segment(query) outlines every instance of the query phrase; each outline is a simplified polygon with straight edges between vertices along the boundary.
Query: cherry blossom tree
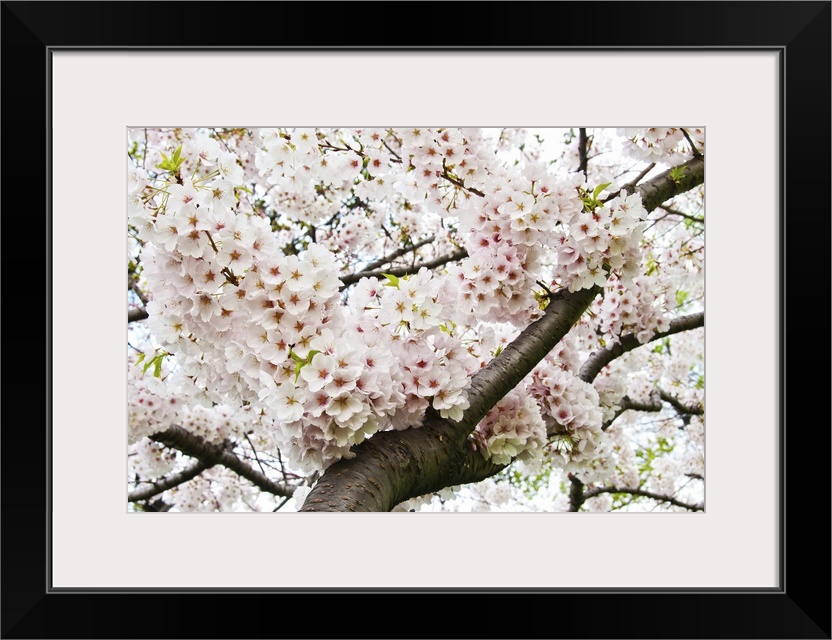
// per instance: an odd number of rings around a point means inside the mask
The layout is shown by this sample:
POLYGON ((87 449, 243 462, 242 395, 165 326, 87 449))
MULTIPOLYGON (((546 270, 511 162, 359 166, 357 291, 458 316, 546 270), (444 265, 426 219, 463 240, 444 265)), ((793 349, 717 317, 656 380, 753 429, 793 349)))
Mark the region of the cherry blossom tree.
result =
POLYGON ((648 510, 691 511, 704 510, 704 129, 681 127, 638 129, 274 128, 130 129, 128 137, 128 508, 135 511, 648 510))

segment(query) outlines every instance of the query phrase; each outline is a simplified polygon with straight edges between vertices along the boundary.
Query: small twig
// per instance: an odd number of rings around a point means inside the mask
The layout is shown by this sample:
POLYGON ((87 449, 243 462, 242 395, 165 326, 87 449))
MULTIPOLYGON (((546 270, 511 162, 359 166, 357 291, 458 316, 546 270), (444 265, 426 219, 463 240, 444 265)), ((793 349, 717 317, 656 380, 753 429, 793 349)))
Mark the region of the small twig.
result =
POLYGON ((402 159, 400 155, 389 146, 386 140, 383 142, 383 146, 394 156, 394 162, 401 163, 402 159))
POLYGON ((283 476, 284 482, 288 482, 287 476, 284 467, 284 463, 283 463, 281 454, 280 449, 277 449, 277 456, 278 462, 280 466, 280 471, 283 476))
POLYGON ((608 487, 603 487, 586 490, 583 495, 585 500, 604 493, 621 493, 650 498, 659 502, 666 502, 674 506, 678 506, 693 511, 704 511, 703 505, 694 505, 686 503, 669 496, 658 494, 637 488, 621 488, 613 486, 608 487))
POLYGON ((481 191, 472 187, 467 187, 457 178, 448 173, 447 168, 441 175, 442 179, 443 178, 455 186, 473 194, 477 195, 481 197, 485 197, 485 194, 481 191))
POLYGON ((606 202, 616 197, 621 191, 626 190, 629 194, 638 184, 656 165, 656 162, 650 164, 636 176, 637 177, 623 186, 614 194, 613 194, 603 201, 606 202))
POLYGON ((276 512, 281 508, 292 498, 289 497, 285 497, 273 510, 272 512, 276 512))
POLYGON ((660 208, 670 214, 678 216, 692 221, 704 225, 705 221, 704 218, 697 217, 668 207, 663 205, 657 208, 660 208))
POLYGON ((551 291, 546 285, 539 280, 536 280, 536 284, 545 290, 549 298, 553 297, 554 294, 551 291))
POLYGON ((702 158, 703 154, 698 150, 691 137, 688 133, 686 129, 680 128, 691 147, 693 154, 695 158, 702 158))
POLYGON ((257 454, 257 452, 253 444, 249 438, 247 433, 244 433, 244 436, 251 448, 255 459, 260 469, 264 476, 266 475, 265 469, 264 469, 262 464, 257 454))

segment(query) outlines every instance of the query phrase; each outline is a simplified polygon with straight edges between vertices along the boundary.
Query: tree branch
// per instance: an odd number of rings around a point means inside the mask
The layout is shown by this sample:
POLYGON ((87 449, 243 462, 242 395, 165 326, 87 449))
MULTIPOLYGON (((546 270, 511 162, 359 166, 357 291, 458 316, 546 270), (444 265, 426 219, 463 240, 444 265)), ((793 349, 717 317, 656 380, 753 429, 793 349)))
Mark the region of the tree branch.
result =
POLYGON ((620 408, 616 411, 614 416, 602 424, 602 430, 606 431, 618 417, 628 410, 632 410, 650 412, 658 412, 663 409, 663 405, 659 402, 657 398, 650 398, 654 401, 650 403, 641 403, 634 401, 625 395, 618 404, 620 408))
MULTIPOLYGON (((397 258, 408 253, 413 252, 435 240, 435 236, 432 235, 414 244, 400 248, 385 256, 366 265, 361 271, 345 275, 340 277, 342 284, 342 289, 355 283, 364 277, 371 277, 379 272, 374 270, 379 267, 391 262, 397 258)), ((390 271, 384 271, 386 274, 390 271)))
POLYGON ((580 479, 573 475, 569 474, 570 485, 569 496, 570 507, 569 512, 578 512, 586 499, 584 492, 585 485, 580 479))
POLYGON ((691 147, 693 154, 695 158, 702 158, 703 155, 696 146, 694 142, 686 129, 682 128, 681 131, 683 132, 684 136, 691 147))
POLYGON ((431 269, 444 265, 450 262, 457 261, 466 258, 469 253, 465 250, 460 250, 454 253, 446 255, 411 267, 405 267, 387 270, 383 269, 372 271, 365 271, 353 274, 349 274, 341 277, 342 285, 339 290, 342 290, 366 277, 382 277, 386 274, 393 275, 399 277, 416 273, 423 267, 431 269))
MULTIPOLYGON (((656 165, 655 161, 654 163, 651 163, 643 170, 631 181, 624 185, 619 191, 623 190, 627 190, 629 192, 635 188, 638 184, 656 165)), ((612 198, 608 198, 608 200, 612 198)))
POLYGON ((221 445, 217 445, 207 442, 201 437, 187 431, 181 427, 174 425, 166 430, 151 436, 151 438, 169 447, 177 449, 188 456, 196 458, 209 467, 220 464, 235 472, 265 491, 279 496, 288 497, 293 494, 294 488, 281 485, 271 480, 263 474, 249 466, 230 451, 221 445))
POLYGON ((133 276, 133 273, 128 269, 128 289, 132 290, 139 299, 141 301, 142 305, 146 306, 148 302, 147 298, 141 290, 133 276))
POLYGON ((408 253, 415 251, 425 245, 429 244, 435 240, 435 235, 431 235, 426 238, 414 244, 400 248, 385 256, 366 265, 362 271, 363 272, 371 271, 393 261, 397 258, 408 253))
POLYGON ((442 419, 430 409, 420 428, 378 433, 352 449, 356 456, 349 460, 342 460, 329 467, 307 497, 300 511, 345 512, 385 512, 413 497, 438 491, 446 487, 476 482, 492 476, 506 467, 488 462, 480 451, 475 451, 464 430, 449 421, 442 419))
POLYGON ((485 194, 481 191, 475 188, 471 187, 466 187, 463 182, 459 179, 452 175, 445 169, 442 174, 442 178, 443 178, 455 186, 471 193, 477 195, 481 197, 485 197, 485 194))
POLYGON ((197 463, 179 473, 167 477, 150 484, 149 486, 138 489, 128 494, 128 502, 136 502, 146 500, 167 490, 189 481, 210 467, 209 465, 199 460, 197 463))
POLYGON ((585 178, 588 178, 587 170, 588 166, 588 142, 586 128, 579 128, 579 143, 578 147, 579 155, 579 164, 578 171, 583 173, 585 178))
POLYGON ((147 310, 143 308, 136 308, 132 309, 128 309, 127 320, 128 324, 132 322, 139 321, 145 319, 149 317, 147 310))
POLYGON ((657 207, 662 209, 668 213, 674 215, 687 219, 699 224, 704 224, 705 220, 699 217, 684 213, 675 209, 665 206, 657 207))
POLYGON ((622 488, 610 486, 590 489, 584 492, 584 500, 591 498, 604 493, 622 493, 637 496, 647 497, 660 502, 664 502, 687 509, 691 511, 704 511, 704 505, 692 505, 678 500, 672 497, 659 494, 636 488, 622 488))
POLYGON ((586 382, 591 383, 604 367, 616 358, 627 352, 656 340, 681 332, 704 326, 704 311, 677 318, 671 321, 669 331, 657 333, 646 343, 640 343, 635 334, 627 334, 611 345, 595 352, 585 361, 580 370, 579 377, 586 382))
POLYGON ((677 398, 666 392, 660 389, 658 391, 661 400, 668 403, 681 415, 704 415, 704 409, 700 406, 691 406, 681 403, 677 398))
POLYGON ((658 207, 664 202, 675 196, 690 190, 704 182, 704 158, 695 158, 655 177, 643 184, 635 187, 634 192, 641 195, 643 205, 649 212, 658 207), (681 167, 682 177, 672 178, 671 174, 674 170, 679 173, 681 167))

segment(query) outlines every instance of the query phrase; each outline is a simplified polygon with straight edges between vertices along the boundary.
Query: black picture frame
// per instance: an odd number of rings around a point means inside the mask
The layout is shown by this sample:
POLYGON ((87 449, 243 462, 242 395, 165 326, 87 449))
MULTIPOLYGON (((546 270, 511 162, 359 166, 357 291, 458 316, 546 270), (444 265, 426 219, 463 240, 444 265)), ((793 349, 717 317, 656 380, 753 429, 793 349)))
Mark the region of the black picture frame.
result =
MULTIPOLYGON (((3 638, 195 637, 281 637, 308 630, 302 637, 430 637, 458 635, 492 637, 830 638, 830 434, 827 412, 811 408, 828 395, 828 379, 804 365, 807 361, 825 374, 829 364, 813 354, 821 343, 825 349, 828 297, 818 286, 829 272, 830 204, 830 2, 669 2, 409 3, 407 10, 420 17, 409 25, 395 19, 387 4, 339 3, 12 2, 2 2, 2 224, 3 342, 0 512, 2 516, 0 630, 3 638), (49 455, 51 327, 51 295, 48 272, 53 241, 50 235, 49 89, 51 52, 65 48, 101 50, 135 48, 211 50, 217 48, 427 48, 481 50, 496 48, 778 50, 781 76, 781 168, 780 327, 781 540, 780 587, 775 589, 735 589, 500 591, 424 590, 315 590, 275 593, 264 590, 56 590, 51 587, 49 555, 50 513, 51 459, 49 455), (259 31, 223 25, 223 13, 254 25, 263 11, 278 11, 284 27, 259 31), (291 24, 312 24, 326 10, 326 24, 343 28, 294 31, 291 24), (400 627, 362 621, 361 609, 369 619, 401 615, 400 627), (443 629, 440 613, 449 609, 458 627, 443 629), (807 424, 804 403, 823 417, 807 424)), ((155 542, 136 553, 175 561, 175 551, 155 542)), ((78 515, 97 506, 78 488, 78 515)), ((229 561, 220 553, 208 563, 229 561)))

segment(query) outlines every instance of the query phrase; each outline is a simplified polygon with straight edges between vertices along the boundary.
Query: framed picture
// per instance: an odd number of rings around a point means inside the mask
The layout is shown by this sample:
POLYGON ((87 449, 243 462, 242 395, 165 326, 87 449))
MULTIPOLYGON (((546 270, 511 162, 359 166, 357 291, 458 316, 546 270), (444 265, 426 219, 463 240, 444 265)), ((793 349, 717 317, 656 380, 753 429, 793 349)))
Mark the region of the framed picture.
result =
MULTIPOLYGON (((806 275, 827 269, 830 114, 830 3, 535 3, 467 5, 408 5, 422 16, 416 29, 368 5, 343 3, 312 13, 301 3, 5 3, 3 10, 4 162, 7 315, 46 302, 46 313, 28 313, 25 329, 46 352, 35 357, 17 327, 6 333, 6 423, 3 433, 2 635, 6 637, 245 637, 297 628, 249 611, 290 602, 294 619, 315 619, 309 636, 349 636, 355 622, 319 614, 321 607, 369 596, 437 598, 468 593, 486 599, 522 597, 524 605, 571 612, 545 623, 530 609, 534 622, 468 609, 464 617, 472 631, 506 636, 643 637, 830 637, 829 520, 824 493, 829 477, 829 433, 786 412, 827 391, 798 362, 797 335, 808 337, 818 312, 804 326, 794 310, 818 293, 797 294, 806 275), (285 517, 280 514, 133 514, 125 510, 124 246, 125 135, 129 127, 393 125, 418 121, 442 126, 611 127, 695 122, 707 131, 707 166, 706 355, 708 412, 706 509, 701 514, 491 514, 435 516, 400 514, 322 514, 285 517), (33 239, 45 250, 44 270, 21 245, 33 239), (802 380, 787 405, 786 374, 802 380), (242 595, 255 599, 244 614, 233 609, 242 595), (786 351, 788 319, 801 328, 786 351), (127 612, 117 621, 101 615, 102 607, 127 612), (21 403, 38 418, 10 417, 21 403), (797 576, 821 573, 820 587, 797 576), (280 19, 273 27, 265 17, 272 8, 280 19)), ((406 628, 418 635, 435 635, 439 620, 423 614, 406 628)))

